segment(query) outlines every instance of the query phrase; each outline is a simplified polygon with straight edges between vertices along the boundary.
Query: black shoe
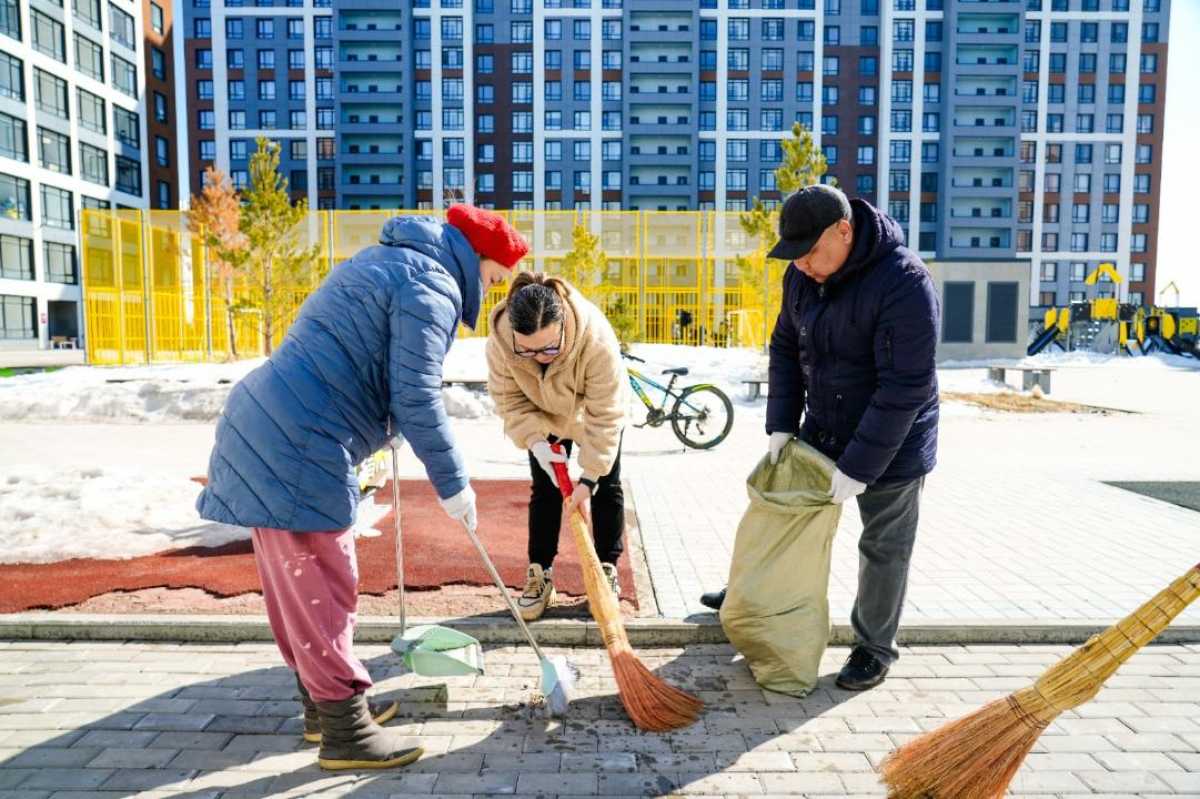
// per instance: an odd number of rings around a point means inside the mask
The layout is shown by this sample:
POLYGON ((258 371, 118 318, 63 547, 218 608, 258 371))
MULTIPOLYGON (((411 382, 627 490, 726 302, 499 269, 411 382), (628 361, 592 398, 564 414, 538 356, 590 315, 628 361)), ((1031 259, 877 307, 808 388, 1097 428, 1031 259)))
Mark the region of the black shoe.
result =
POLYGON ((889 670, 889 666, 878 659, 863 647, 856 647, 851 653, 840 671, 836 680, 837 686, 845 690, 854 691, 863 691, 874 687, 883 682, 889 670))
POLYGON ((710 592, 702 594, 700 598, 701 604, 715 611, 719 611, 725 599, 727 589, 724 588, 717 592, 710 592))

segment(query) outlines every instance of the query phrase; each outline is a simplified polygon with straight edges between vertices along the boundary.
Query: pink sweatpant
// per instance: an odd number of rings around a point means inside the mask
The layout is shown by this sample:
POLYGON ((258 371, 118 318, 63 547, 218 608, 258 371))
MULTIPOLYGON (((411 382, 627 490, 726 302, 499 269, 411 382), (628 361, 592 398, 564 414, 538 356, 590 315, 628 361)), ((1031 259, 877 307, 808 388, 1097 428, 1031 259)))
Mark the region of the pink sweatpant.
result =
POLYGON ((365 667, 353 654, 353 634, 356 621, 358 572, 353 531, 303 533, 267 528, 255 528, 252 535, 255 557, 273 636, 287 666, 297 672, 313 700, 322 702, 341 701, 372 686, 372 681, 365 667))

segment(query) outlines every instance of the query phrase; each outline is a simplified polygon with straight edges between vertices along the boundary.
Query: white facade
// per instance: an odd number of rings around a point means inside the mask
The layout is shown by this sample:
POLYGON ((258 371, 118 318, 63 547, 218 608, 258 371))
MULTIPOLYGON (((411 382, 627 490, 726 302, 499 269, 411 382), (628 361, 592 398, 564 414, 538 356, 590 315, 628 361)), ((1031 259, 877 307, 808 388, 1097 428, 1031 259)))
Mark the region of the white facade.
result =
POLYGON ((0 234, 0 350, 36 350, 71 344, 83 347, 82 278, 79 235, 81 205, 147 208, 149 193, 149 155, 141 4, 126 0, 105 0, 59 7, 47 2, 19 3, 19 32, 11 14, 0 16, 0 51, 6 59, 0 65, 0 234), (104 81, 85 73, 77 60, 95 44, 99 49, 104 81), (104 102, 103 124, 83 113, 81 91, 104 102), (124 116, 123 129, 129 139, 136 130, 138 148, 117 138, 117 108, 137 115, 135 122, 124 116), (117 87, 118 78, 129 79, 128 66, 134 69, 128 92, 117 87), (89 154, 103 151, 103 162, 88 157, 85 171, 85 145, 89 154), (66 136, 66 158, 55 147, 66 136), (127 192, 117 189, 119 169, 127 192))

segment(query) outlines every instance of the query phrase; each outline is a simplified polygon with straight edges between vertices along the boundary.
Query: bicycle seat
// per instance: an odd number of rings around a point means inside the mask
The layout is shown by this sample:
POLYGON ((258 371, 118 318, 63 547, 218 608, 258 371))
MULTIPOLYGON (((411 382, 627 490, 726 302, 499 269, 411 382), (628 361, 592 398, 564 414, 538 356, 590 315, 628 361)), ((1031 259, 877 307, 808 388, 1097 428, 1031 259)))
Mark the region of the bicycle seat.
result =
POLYGON ((687 376, 690 370, 686 367, 677 367, 675 368, 669 368, 663 370, 662 374, 668 374, 680 376, 687 376))

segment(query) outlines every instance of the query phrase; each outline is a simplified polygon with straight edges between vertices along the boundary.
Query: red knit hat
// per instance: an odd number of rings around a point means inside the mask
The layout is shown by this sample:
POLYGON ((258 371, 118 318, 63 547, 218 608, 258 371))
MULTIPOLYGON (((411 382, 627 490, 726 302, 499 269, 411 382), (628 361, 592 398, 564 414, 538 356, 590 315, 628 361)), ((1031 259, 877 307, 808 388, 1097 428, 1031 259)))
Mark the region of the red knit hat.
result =
POLYGON ((447 212, 447 221, 465 235, 474 250, 483 257, 490 258, 512 270, 529 251, 529 246, 521 235, 500 215, 492 211, 465 204, 457 204, 450 207, 447 212))

